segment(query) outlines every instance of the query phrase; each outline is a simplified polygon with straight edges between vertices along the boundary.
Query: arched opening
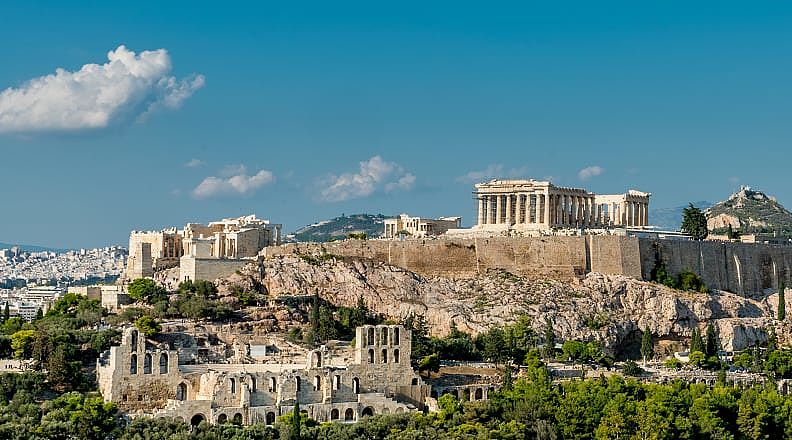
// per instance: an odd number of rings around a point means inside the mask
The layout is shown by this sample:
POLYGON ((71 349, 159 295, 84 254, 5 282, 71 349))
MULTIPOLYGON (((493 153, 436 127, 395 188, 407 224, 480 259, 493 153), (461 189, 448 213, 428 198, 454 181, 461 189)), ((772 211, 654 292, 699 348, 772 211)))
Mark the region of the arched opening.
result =
POLYGON ((380 330, 380 344, 383 345, 388 345, 388 328, 383 326, 380 330))
POLYGON ((369 349, 368 352, 368 362, 370 363, 374 363, 374 351, 373 349, 369 349))
POLYGON ((301 391, 301 379, 298 375, 298 377, 296 377, 296 390, 297 392, 301 391))
POLYGON ((387 363, 387 349, 382 349, 381 352, 381 363, 387 363))
POLYGON ((205 421, 205 417, 201 414, 196 414, 191 418, 190 422, 191 426, 198 426, 201 422, 205 421))
POLYGON ((331 410, 331 420, 338 420, 340 415, 339 412, 339 410, 334 408, 334 409, 331 410))
POLYGON ((389 408, 383 408, 381 412, 381 414, 389 414, 390 412, 389 408))
POLYGON ((464 389, 463 394, 463 400, 466 401, 470 401, 471 393, 470 389, 464 389))
POLYGON ((396 328, 393 328, 392 338, 394 346, 395 345, 399 345, 400 343, 400 330, 398 327, 394 327, 396 328))
POLYGON ((346 421, 350 421, 354 420, 354 412, 352 408, 348 408, 345 410, 344 419, 346 421))
POLYGON ((352 381, 352 385, 353 391, 355 394, 359 394, 360 393, 360 389, 359 380, 356 376, 352 381))
POLYGON ((238 425, 242 425, 242 414, 240 413, 236 413, 233 417, 233 424, 238 425))
POLYGON ((374 415, 374 411, 372 407, 366 407, 362 412, 362 416, 365 417, 370 417, 374 415))
POLYGON ((130 374, 137 374, 138 363, 137 356, 136 354, 132 354, 130 358, 130 374))
POLYGON ((274 412, 267 412, 266 414, 265 421, 267 425, 272 425, 275 423, 275 419, 276 417, 274 412))
POLYGON ((418 378, 416 377, 417 378, 412 378, 411 384, 414 385, 412 386, 418 385, 418 378))
POLYGON ((233 395, 234 394, 236 393, 236 381, 233 377, 229 379, 230 391, 233 395))
POLYGON ((177 386, 176 395, 176 400, 183 401, 187 399, 187 387, 185 383, 181 383, 177 386))
POLYGON ((367 345, 374 345, 375 341, 374 331, 375 333, 375 331, 373 327, 369 327, 367 330, 367 345))
POLYGON ((314 390, 316 391, 320 390, 321 386, 321 377, 317 375, 317 376, 314 377, 314 381, 313 386, 314 384, 314 390))
POLYGON ((227 423, 228 419, 227 415, 223 414, 220 414, 217 420, 218 424, 222 424, 227 423))
POLYGON ((137 330, 133 330, 131 333, 131 348, 133 351, 137 351, 138 347, 138 334, 137 330))
POLYGON ((152 357, 150 353, 146 353, 144 357, 144 369, 143 373, 146 374, 151 374, 152 372, 152 357))
POLYGON ((162 374, 167 374, 168 372, 168 355, 164 353, 160 355, 159 362, 159 373, 162 374))
POLYGON ((316 355, 316 367, 319 368, 322 366, 322 354, 319 352, 317 352, 316 355))
POLYGON ((251 392, 254 393, 257 391, 257 381, 255 377, 251 377, 250 385, 251 389, 251 392))
POLYGON ((450 394, 454 396, 458 401, 459 399, 459 393, 457 389, 450 391, 450 394))
POLYGON ((269 380, 269 391, 272 392, 276 392, 277 390, 277 381, 276 377, 270 377, 269 380))
POLYGON ((333 390, 339 390, 341 386, 341 376, 339 375, 335 375, 333 379, 333 390))
POLYGON ((477 388, 474 395, 475 396, 475 400, 482 400, 483 398, 483 391, 481 388, 477 388))
POLYGON ((399 408, 396 408, 395 412, 396 414, 400 414, 404 412, 404 409, 401 407, 397 407, 399 408))
POLYGON ((399 349, 395 349, 393 353, 393 362, 395 363, 399 363, 400 359, 400 353, 399 349))

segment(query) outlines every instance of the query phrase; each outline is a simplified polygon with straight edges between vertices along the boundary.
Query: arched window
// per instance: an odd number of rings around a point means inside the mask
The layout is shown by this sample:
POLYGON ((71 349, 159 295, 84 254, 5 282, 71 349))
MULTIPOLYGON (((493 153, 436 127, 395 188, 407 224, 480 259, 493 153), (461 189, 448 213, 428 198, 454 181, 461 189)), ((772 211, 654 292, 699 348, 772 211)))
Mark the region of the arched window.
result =
POLYGON ((373 327, 369 327, 367 331, 368 335, 367 340, 367 345, 374 345, 375 341, 375 339, 374 332, 375 332, 373 327))
POLYGON ((316 391, 320 390, 321 386, 321 377, 317 375, 317 376, 314 377, 314 390, 316 391))
POLYGON ((352 408, 347 408, 345 411, 344 420, 346 421, 350 421, 354 420, 354 412, 352 408))
POLYGON ((275 419, 276 417, 274 412, 267 412, 266 415, 266 424, 268 425, 272 425, 275 423, 275 419))
POLYGON ((229 380, 230 386, 230 392, 233 394, 237 393, 236 392, 236 382, 234 378, 230 378, 229 380))
POLYGON ((388 345, 388 328, 386 327, 381 327, 380 330, 380 344, 383 345, 388 345))
POLYGON ((146 353, 144 357, 144 364, 143 373, 146 374, 151 374, 152 372, 152 357, 150 353, 146 353))
POLYGON ((223 414, 220 414, 217 420, 218 424, 223 424, 227 422, 228 420, 228 419, 227 415, 223 414))
POLYGON ((130 374, 137 374, 137 367, 138 369, 137 360, 137 356, 136 354, 132 354, 130 358, 130 374))
POLYGON ((387 363, 387 349, 382 349, 381 352, 381 363, 387 363))
POLYGON ((360 393, 360 389, 359 380, 356 376, 352 381, 352 385, 353 391, 355 394, 359 394, 360 393))
POLYGON ((233 417, 233 424, 237 425, 241 425, 242 423, 242 417, 241 413, 236 413, 233 417))
POLYGON ((393 353, 393 362, 395 363, 399 363, 400 361, 399 356, 400 358, 400 353, 399 349, 395 349, 393 353))
POLYGON ((301 379, 298 375, 298 377, 296 377, 296 390, 297 392, 301 391, 301 379))
POLYGON ((373 349, 369 349, 368 352, 368 362, 370 363, 374 363, 374 351, 373 349))
POLYGON ((177 386, 176 395, 176 400, 182 401, 186 400, 187 396, 187 387, 185 383, 181 383, 177 386))
POLYGON ((483 392, 482 388, 477 388, 474 395, 475 396, 475 400, 482 400, 483 398, 483 392))
POLYGON ((362 412, 362 416, 365 417, 370 417, 374 415, 374 411, 372 407, 366 407, 362 412))
POLYGON ((322 366, 322 354, 318 352, 316 354, 316 367, 319 368, 322 366))
POLYGON ((276 392, 277 390, 277 381, 276 377, 270 377, 269 382, 269 391, 272 392, 276 392))
POLYGON ((394 327, 396 328, 393 328, 392 338, 394 346, 395 345, 399 345, 400 343, 400 330, 398 327, 394 327))
POLYGON ((190 422, 191 426, 197 426, 206 419, 205 418, 202 414, 197 414, 192 417, 190 422))
POLYGON ((162 374, 167 374, 168 372, 168 355, 164 353, 160 355, 159 362, 159 373, 162 374))
POLYGON ((341 376, 339 375, 335 375, 333 379, 333 390, 339 390, 341 386, 341 376))
POLYGON ((254 393, 257 391, 257 381, 255 377, 251 377, 251 392, 254 393))
POLYGON ((339 412, 339 410, 334 408, 334 409, 331 410, 331 420, 338 420, 340 415, 339 412))
POLYGON ((131 333, 131 347, 133 351, 137 351, 138 347, 138 334, 137 330, 133 330, 131 333))

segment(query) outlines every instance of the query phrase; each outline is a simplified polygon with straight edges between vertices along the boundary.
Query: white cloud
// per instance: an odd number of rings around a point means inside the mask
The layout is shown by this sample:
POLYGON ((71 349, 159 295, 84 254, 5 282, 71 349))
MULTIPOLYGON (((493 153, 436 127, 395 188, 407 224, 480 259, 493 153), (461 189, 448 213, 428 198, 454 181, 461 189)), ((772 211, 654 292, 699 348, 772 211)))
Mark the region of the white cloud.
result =
POLYGON ((190 168, 194 168, 199 167, 205 165, 205 162, 199 159, 195 158, 194 158, 184 164, 184 167, 190 168))
POLYGON ((578 172, 578 178, 583 181, 589 180, 590 178, 598 176, 605 172, 604 168, 594 165, 596 166, 589 166, 582 169, 578 172))
POLYGON ((208 176, 192 191, 193 196, 199 199, 225 195, 243 195, 255 192, 258 189, 274 181, 274 176, 272 172, 267 170, 261 170, 253 175, 248 175, 243 166, 238 174, 224 177, 208 176))
POLYGON ((122 45, 107 54, 108 62, 104 64, 86 64, 74 72, 59 68, 52 74, 32 79, 17 88, 8 88, 0 92, 0 132, 22 132, 61 131, 104 128, 114 123, 130 120, 138 114, 141 119, 161 108, 176 109, 197 90, 204 86, 205 80, 202 74, 179 80, 169 75, 172 67, 170 56, 165 49, 135 53, 122 45))
POLYGON ((320 198, 325 201, 334 202, 369 196, 377 191, 392 192, 400 190, 409 190, 415 185, 416 177, 405 170, 397 163, 384 161, 380 156, 375 156, 359 163, 359 171, 355 173, 346 173, 339 175, 331 175, 321 181, 320 198))
POLYGON ((456 181, 463 183, 478 183, 489 180, 493 178, 512 178, 525 177, 528 171, 527 167, 514 168, 506 170, 503 164, 490 164, 484 169, 471 171, 464 175, 457 177, 456 181))

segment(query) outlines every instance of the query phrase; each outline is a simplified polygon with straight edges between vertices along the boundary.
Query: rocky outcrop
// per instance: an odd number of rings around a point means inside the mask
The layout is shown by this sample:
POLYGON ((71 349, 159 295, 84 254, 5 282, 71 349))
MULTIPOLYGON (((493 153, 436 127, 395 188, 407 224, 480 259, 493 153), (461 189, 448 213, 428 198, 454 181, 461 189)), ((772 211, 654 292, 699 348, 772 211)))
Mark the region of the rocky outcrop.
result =
POLYGON ((441 335, 447 333, 453 324, 462 331, 479 333, 493 326, 511 322, 521 315, 530 316, 539 332, 547 319, 552 320, 557 336, 563 339, 595 340, 600 342, 605 350, 614 354, 637 349, 642 331, 649 328, 657 340, 671 346, 682 341, 687 342, 693 327, 703 328, 710 322, 716 325, 724 349, 740 349, 766 339, 765 329, 776 324, 772 318, 778 294, 749 298, 726 292, 706 294, 680 291, 623 276, 591 273, 579 281, 571 282, 522 278, 507 272, 495 271, 471 279, 426 278, 406 270, 371 260, 356 258, 335 259, 319 262, 288 255, 265 259, 220 282, 220 292, 227 292, 234 283, 249 289, 259 288, 272 296, 317 294, 336 305, 353 306, 361 296, 371 309, 391 319, 399 319, 414 313, 425 316, 434 333, 441 335))

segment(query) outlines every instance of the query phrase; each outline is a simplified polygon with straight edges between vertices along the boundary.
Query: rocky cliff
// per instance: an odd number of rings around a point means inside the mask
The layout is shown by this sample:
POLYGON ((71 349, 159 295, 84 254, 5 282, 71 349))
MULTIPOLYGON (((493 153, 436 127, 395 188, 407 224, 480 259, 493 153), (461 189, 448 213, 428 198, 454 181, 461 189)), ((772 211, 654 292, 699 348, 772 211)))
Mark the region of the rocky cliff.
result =
POLYGON ((733 194, 726 200, 718 203, 707 209, 708 229, 716 233, 724 233, 730 226, 734 232, 751 233, 777 233, 787 236, 792 236, 792 214, 777 202, 775 198, 764 193, 744 186, 737 192, 733 194))
MULTIPOLYGON (((683 292, 628 277, 590 273, 580 281, 568 282, 522 278, 503 271, 495 271, 470 279, 427 278, 397 267, 361 258, 330 259, 322 261, 291 255, 284 255, 264 259, 245 268, 240 273, 220 281, 221 293, 235 284, 250 289, 260 289, 272 296, 317 294, 334 304, 353 306, 361 295, 369 307, 388 318, 399 319, 414 313, 425 316, 434 333, 441 335, 448 332, 453 322, 460 330, 475 333, 512 321, 519 315, 528 314, 539 331, 547 318, 553 321, 557 336, 565 339, 598 340, 606 351, 616 355, 637 350, 642 329, 650 329, 661 347, 680 350, 694 326, 702 328, 709 322, 715 323, 724 349, 740 349, 766 339, 765 329, 778 324, 772 319, 779 295, 771 294, 749 298, 726 292, 707 294, 683 292)), ((781 339, 789 329, 778 328, 781 339)))

